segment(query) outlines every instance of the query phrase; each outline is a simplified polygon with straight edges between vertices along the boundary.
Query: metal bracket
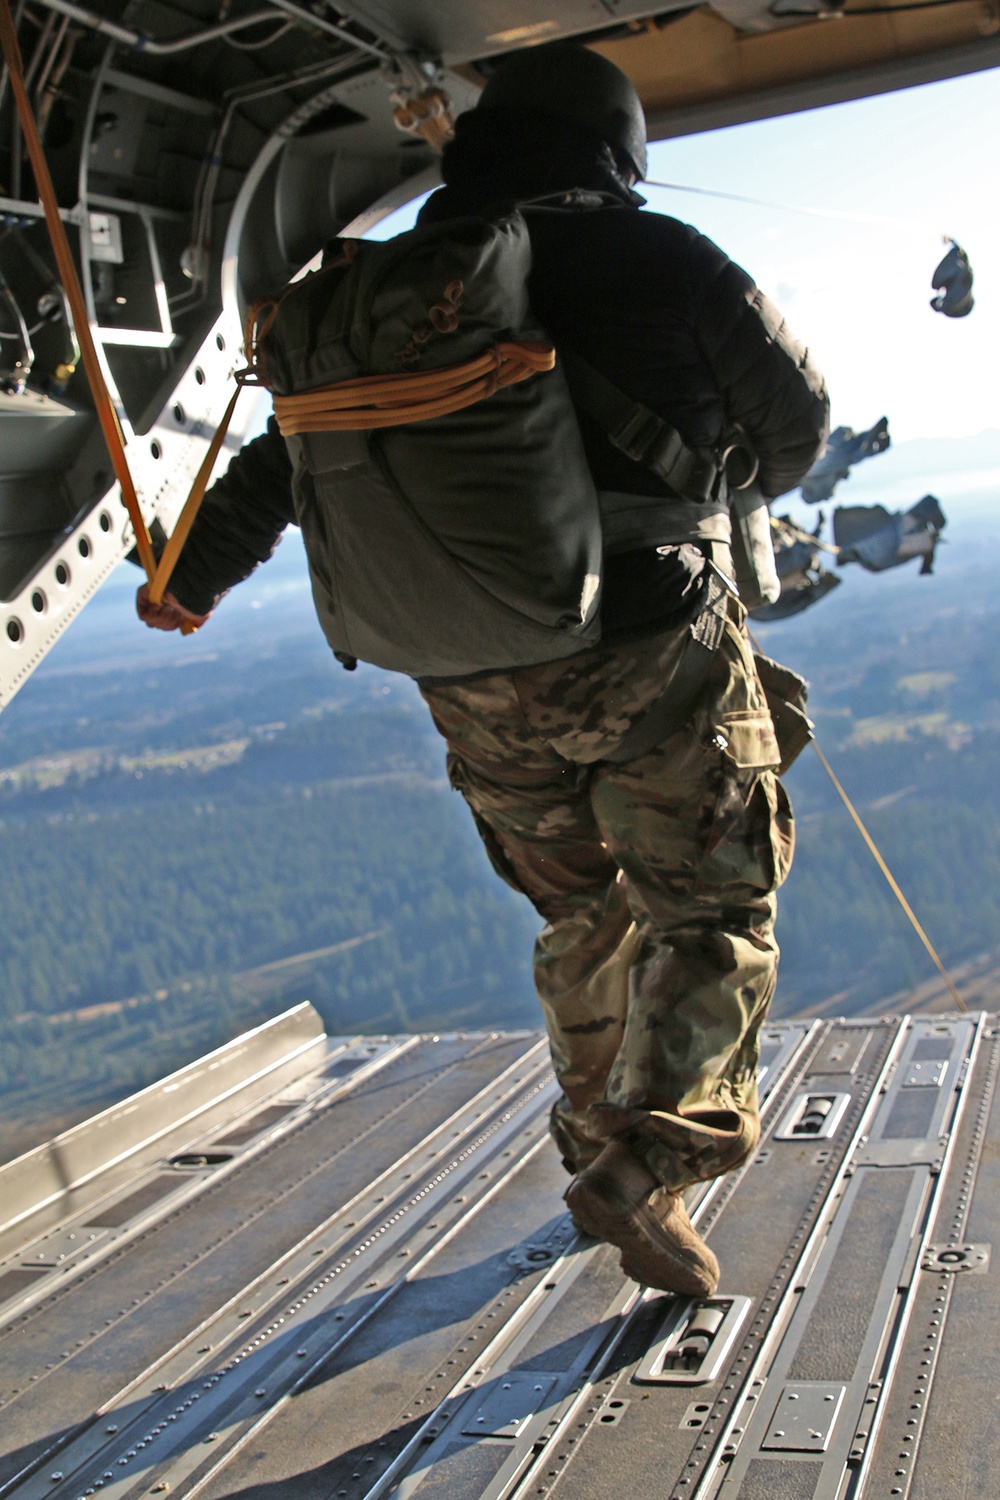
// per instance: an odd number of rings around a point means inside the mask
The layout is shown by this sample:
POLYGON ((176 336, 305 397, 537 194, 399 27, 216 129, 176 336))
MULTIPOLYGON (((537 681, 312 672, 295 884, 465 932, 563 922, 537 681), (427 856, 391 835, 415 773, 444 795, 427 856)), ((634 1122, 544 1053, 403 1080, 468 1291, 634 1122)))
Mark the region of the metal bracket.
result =
POLYGON ((948 1143, 948 1136, 937 1138, 881 1138, 861 1144, 851 1163, 853 1168, 866 1167, 908 1167, 926 1165, 936 1172, 941 1168, 948 1143))
POLYGON ((992 1246, 989 1242, 957 1244, 926 1245, 921 1256, 921 1269, 937 1272, 965 1272, 982 1275, 989 1272, 992 1246))
POLYGON ((939 1088, 944 1077, 949 1058, 931 1060, 917 1061, 908 1064, 901 1084, 902 1088, 925 1087, 939 1088))
POLYGON ((760 1449, 800 1452, 825 1452, 846 1394, 846 1385, 797 1381, 784 1387, 760 1449))
POLYGON ((699 1429, 703 1427, 712 1408, 712 1401, 702 1401, 689 1404, 679 1424, 679 1429, 699 1429))
POLYGON ((617 1426, 621 1421, 631 1403, 630 1399, 625 1399, 616 1396, 612 1396, 607 1399, 597 1415, 596 1422, 603 1426, 617 1426))
POLYGON ((869 1384, 864 1406, 850 1449, 848 1463, 856 1466, 865 1456, 875 1424, 875 1413, 883 1387, 882 1381, 873 1381, 869 1384))
POLYGON ((822 1091, 801 1094, 796 1097, 773 1136, 773 1140, 808 1140, 827 1139, 833 1136, 850 1103, 851 1096, 847 1093, 822 1091))
POLYGON ((744 1296, 717 1296, 703 1300, 675 1302, 632 1378, 634 1382, 677 1385, 709 1383, 717 1377, 751 1305, 751 1299, 744 1296))
POLYGON ((810 1073, 818 1077, 825 1077, 832 1074, 854 1074, 869 1041, 868 1033, 861 1033, 834 1035, 828 1042, 824 1051, 813 1060, 810 1066, 810 1073))
POLYGON ((545 1399, 556 1383, 555 1375, 535 1375, 529 1372, 512 1372, 501 1379, 495 1380, 485 1390, 485 1398, 471 1414, 461 1429, 463 1435, 474 1437, 516 1438, 545 1403, 545 1399))

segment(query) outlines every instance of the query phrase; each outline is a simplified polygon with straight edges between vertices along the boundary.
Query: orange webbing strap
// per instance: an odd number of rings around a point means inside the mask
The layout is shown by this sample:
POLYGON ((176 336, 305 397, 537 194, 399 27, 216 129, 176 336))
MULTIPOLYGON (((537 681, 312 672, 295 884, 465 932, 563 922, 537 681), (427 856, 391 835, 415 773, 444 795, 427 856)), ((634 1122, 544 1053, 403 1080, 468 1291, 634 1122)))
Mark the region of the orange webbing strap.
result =
POLYGON ((397 426, 446 415, 486 399, 499 389, 555 367, 555 350, 550 344, 527 342, 501 342, 482 355, 459 366, 417 374, 361 377, 300 394, 274 397, 274 413, 283 437, 306 432, 371 430, 397 426))
MULTIPOLYGON (((265 326, 269 328, 277 309, 276 303, 260 302, 251 306, 244 335, 244 348, 247 354, 248 367, 235 373, 236 386, 223 417, 213 437, 184 505, 156 566, 154 576, 149 580, 148 597, 155 605, 161 602, 205 495, 211 474, 226 437, 240 392, 244 385, 262 385, 263 381, 254 365, 253 331, 262 310, 266 307, 272 310, 265 326)), ((198 627, 188 621, 180 627, 183 634, 193 633, 198 627)))
POLYGON ((156 572, 156 562, 149 532, 140 508, 126 458, 122 431, 105 382, 92 334, 82 291, 60 214, 56 197, 24 81, 22 61, 8 0, 0 0, 0 41, 7 66, 25 143, 43 208, 63 288, 70 306, 83 361, 97 414, 126 507, 135 532, 139 559, 151 582, 156 572))
MULTIPOLYGON (((222 420, 215 433, 173 530, 155 566, 154 575, 149 579, 148 596, 152 603, 159 604, 162 600, 179 557, 203 500, 213 468, 223 445, 239 395, 246 381, 239 378, 244 372, 238 372, 236 386, 222 420)), ((181 626, 182 634, 192 633, 197 627, 189 622, 181 626)))

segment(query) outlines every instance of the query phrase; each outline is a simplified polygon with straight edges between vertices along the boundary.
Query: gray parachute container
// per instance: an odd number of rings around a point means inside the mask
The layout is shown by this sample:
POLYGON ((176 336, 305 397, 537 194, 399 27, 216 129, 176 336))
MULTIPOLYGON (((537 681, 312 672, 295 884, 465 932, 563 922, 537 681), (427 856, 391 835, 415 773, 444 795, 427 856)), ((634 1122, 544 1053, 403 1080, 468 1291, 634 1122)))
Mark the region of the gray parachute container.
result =
MULTIPOLYGON (((372 432, 313 431, 289 439, 296 507, 309 560, 314 597, 321 623, 334 652, 419 677, 448 677, 560 659, 598 642, 602 538, 598 502, 565 380, 557 369, 498 390, 486 399, 448 415, 372 432)), ((526 300, 532 250, 524 219, 517 211, 494 220, 467 218, 415 230, 383 243, 361 243, 351 264, 339 260, 287 290, 259 351, 269 382, 278 394, 298 394, 361 376, 430 372, 464 364, 505 340, 544 340, 526 300)))
POLYGON ((848 478, 851 468, 858 463, 886 451, 891 445, 887 417, 884 416, 869 429, 858 432, 848 426, 840 426, 831 433, 823 452, 802 481, 801 490, 802 497, 807 503, 814 504, 830 499, 838 483, 848 478))
POLYGON ((868 571, 879 572, 902 564, 917 556, 922 558, 921 574, 931 574, 935 549, 947 519, 936 497, 928 494, 907 512, 889 513, 883 506, 838 508, 833 517, 834 538, 839 550, 838 565, 856 562, 868 571))
POLYGON ((780 593, 776 599, 750 609, 751 617, 762 622, 780 620, 797 614, 817 603, 841 583, 840 577, 821 566, 819 536, 824 518, 821 512, 813 539, 787 517, 773 518, 771 523, 776 573, 780 582, 780 593))

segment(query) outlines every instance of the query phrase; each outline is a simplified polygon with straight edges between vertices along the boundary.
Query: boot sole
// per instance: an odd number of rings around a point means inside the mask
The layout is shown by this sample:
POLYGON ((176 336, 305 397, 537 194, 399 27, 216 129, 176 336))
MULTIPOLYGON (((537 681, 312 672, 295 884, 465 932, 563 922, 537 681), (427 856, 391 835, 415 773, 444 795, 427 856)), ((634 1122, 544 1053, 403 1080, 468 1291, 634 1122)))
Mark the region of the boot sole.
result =
POLYGON ((693 1264, 689 1252, 676 1242, 647 1206, 631 1203, 619 1194, 612 1178, 600 1176, 595 1180, 576 1179, 565 1195, 573 1220, 585 1233, 615 1246, 620 1252, 621 1269, 641 1285, 678 1294, 702 1297, 713 1295, 718 1285, 718 1265, 712 1252, 705 1247, 706 1265, 693 1264))

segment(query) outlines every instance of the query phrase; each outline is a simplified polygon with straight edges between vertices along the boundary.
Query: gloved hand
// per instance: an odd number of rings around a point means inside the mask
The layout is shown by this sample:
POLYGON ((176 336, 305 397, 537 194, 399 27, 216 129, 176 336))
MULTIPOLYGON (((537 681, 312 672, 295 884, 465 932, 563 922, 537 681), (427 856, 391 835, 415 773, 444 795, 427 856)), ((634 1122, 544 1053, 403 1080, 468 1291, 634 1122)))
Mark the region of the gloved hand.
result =
POLYGON ((172 593, 166 592, 161 603, 155 604, 149 600, 148 583, 144 583, 137 592, 136 605, 138 617, 150 628, 166 631, 188 628, 185 634, 197 629, 207 621, 209 614, 197 615, 183 607, 172 593))

